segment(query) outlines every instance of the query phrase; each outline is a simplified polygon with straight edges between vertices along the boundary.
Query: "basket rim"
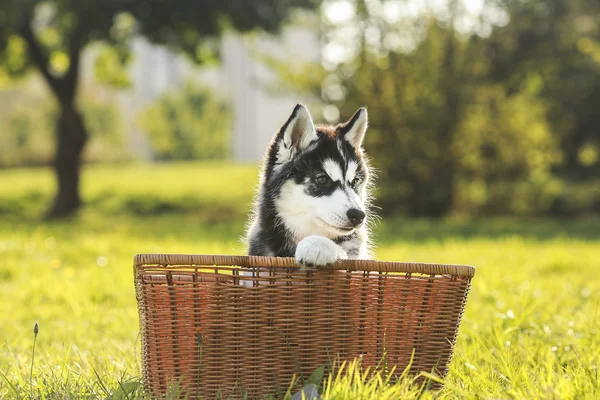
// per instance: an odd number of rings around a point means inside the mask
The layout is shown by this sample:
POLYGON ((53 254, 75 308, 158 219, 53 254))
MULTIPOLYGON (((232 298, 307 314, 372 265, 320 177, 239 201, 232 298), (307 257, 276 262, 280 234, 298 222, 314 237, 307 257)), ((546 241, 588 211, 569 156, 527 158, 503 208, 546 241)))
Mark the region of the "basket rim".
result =
MULTIPOLYGON (((293 257, 281 257, 259 256, 212 254, 175 254, 142 253, 134 256, 134 265, 136 269, 146 265, 167 266, 184 266, 195 265, 218 266, 259 267, 272 268, 302 268, 293 257)), ((375 260, 346 259, 338 261, 329 267, 319 267, 319 269, 336 270, 369 271, 378 271, 412 273, 463 276, 471 279, 475 274, 475 267, 470 265, 454 264, 445 264, 414 262, 380 261, 375 260)))

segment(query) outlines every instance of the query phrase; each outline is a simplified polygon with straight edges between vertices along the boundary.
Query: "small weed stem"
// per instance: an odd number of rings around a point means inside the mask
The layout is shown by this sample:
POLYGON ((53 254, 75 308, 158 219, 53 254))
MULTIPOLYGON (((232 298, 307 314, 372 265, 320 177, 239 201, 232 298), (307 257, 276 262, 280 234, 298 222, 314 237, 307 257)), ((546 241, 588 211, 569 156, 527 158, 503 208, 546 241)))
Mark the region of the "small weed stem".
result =
POLYGON ((33 333, 34 331, 34 338, 32 352, 32 357, 30 371, 30 398, 34 397, 33 396, 32 384, 33 370, 34 365, 35 349, 36 342, 38 331, 39 333, 39 327, 37 321, 34 326, 33 333))

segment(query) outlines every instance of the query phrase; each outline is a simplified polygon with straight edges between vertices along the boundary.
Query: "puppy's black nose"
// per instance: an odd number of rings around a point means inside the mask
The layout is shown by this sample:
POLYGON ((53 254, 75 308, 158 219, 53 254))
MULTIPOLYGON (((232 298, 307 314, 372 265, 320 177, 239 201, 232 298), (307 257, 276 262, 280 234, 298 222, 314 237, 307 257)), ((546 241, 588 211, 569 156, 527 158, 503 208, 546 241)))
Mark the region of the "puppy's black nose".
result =
POLYGON ((358 209, 349 209, 347 212, 347 216, 350 222, 355 226, 356 226, 362 223, 365 217, 365 213, 362 211, 358 209))

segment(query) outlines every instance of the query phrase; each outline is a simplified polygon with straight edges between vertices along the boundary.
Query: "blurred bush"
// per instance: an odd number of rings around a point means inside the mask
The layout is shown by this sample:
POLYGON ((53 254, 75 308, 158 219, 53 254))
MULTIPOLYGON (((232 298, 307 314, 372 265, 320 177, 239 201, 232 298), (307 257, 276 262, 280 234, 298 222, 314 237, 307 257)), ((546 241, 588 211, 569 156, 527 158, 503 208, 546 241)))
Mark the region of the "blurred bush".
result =
POLYGON ((546 213, 562 190, 561 182, 552 174, 552 167, 561 162, 561 154, 546 118, 546 105, 538 98, 539 80, 532 78, 526 87, 510 95, 502 85, 488 85, 477 88, 456 131, 452 147, 452 156, 457 162, 455 181, 454 211, 459 213, 482 214, 527 214, 532 215, 546 213))
MULTIPOLYGON (((0 167, 32 166, 51 165, 55 151, 55 123, 58 110, 52 98, 38 94, 34 91, 17 87, 3 93, 0 100, 4 106, 0 114, 0 167)), ((84 154, 84 161, 89 162, 111 162, 125 160, 131 158, 125 147, 124 126, 119 110, 114 103, 99 98, 90 90, 83 93, 80 100, 80 105, 89 130, 94 133, 84 154)))
POLYGON ((596 178, 579 182, 564 182, 564 190, 555 198, 549 211, 549 214, 563 216, 573 216, 585 213, 600 213, 600 179, 596 178))
POLYGON ((0 98, 2 105, 0 112, 0 159, 0 167, 46 165, 51 162, 54 151, 53 129, 54 125, 54 109, 50 100, 30 93, 23 93, 16 90, 5 91, 0 98))
POLYGON ((81 110, 84 116, 87 128, 91 132, 90 141, 84 152, 84 160, 88 162, 113 162, 130 160, 134 157, 127 147, 125 124, 121 113, 118 107, 114 102, 94 98, 84 94, 81 99, 81 110))
POLYGON ((183 89, 165 94, 149 107, 141 112, 138 118, 138 123, 140 127, 147 135, 156 158, 160 160, 200 160, 223 159, 228 156, 232 114, 229 104, 207 89, 189 82, 183 89))

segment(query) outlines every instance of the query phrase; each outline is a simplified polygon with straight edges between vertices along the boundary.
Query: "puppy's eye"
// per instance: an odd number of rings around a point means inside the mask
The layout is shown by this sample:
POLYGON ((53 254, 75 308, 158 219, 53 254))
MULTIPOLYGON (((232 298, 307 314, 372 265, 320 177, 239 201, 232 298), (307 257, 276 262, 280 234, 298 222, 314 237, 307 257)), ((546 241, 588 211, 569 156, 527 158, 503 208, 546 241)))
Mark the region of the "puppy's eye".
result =
POLYGON ((315 182, 319 185, 325 185, 329 182, 329 178, 325 175, 319 175, 315 178, 315 182))
POLYGON ((355 188, 360 184, 361 180, 361 179, 357 177, 353 179, 351 183, 351 187, 354 188, 355 188))

